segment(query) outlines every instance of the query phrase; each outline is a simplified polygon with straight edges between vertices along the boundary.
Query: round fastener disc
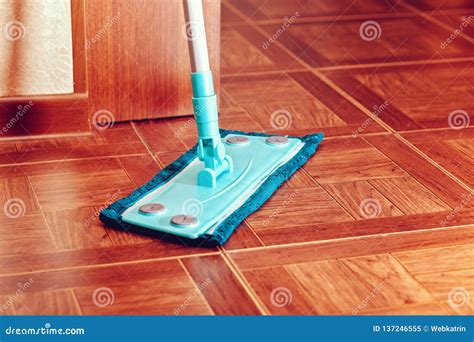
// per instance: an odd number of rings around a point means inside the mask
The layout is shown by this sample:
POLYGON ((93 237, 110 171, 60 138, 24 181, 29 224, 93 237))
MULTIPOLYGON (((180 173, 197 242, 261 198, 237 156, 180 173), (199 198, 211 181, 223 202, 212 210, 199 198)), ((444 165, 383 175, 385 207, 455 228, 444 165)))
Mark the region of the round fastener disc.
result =
POLYGON ((165 206, 159 203, 150 203, 144 205, 139 208, 139 212, 143 214, 150 215, 159 214, 164 212, 166 208, 165 207, 165 206))
POLYGON ((171 223, 174 225, 181 226, 183 227, 195 225, 197 222, 198 221, 197 218, 191 215, 176 215, 171 218, 171 223))
POLYGON ((228 138, 227 138, 226 142, 229 144, 234 145, 244 144, 249 142, 249 140, 247 137, 243 136, 232 136, 228 138))
POLYGON ((273 145, 283 145, 288 143, 288 138, 283 136, 271 136, 266 139, 266 142, 273 145))

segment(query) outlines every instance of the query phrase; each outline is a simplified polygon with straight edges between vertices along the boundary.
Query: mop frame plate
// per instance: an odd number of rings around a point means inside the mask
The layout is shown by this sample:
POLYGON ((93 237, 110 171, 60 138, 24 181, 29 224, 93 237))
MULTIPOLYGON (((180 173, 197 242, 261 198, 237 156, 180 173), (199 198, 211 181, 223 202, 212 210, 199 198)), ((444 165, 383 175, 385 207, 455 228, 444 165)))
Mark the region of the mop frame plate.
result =
POLYGON ((219 130, 224 141, 231 136, 246 136, 250 141, 242 144, 226 144, 226 151, 234 161, 235 168, 232 174, 226 174, 220 177, 216 188, 199 187, 196 182, 197 173, 202 167, 202 163, 197 157, 197 146, 195 146, 161 171, 150 181, 127 197, 114 203, 100 213, 101 220, 116 227, 128 230, 133 227, 139 227, 185 238, 194 241, 206 241, 213 245, 221 245, 226 241, 234 229, 250 214, 261 206, 277 188, 312 156, 323 137, 321 133, 298 137, 288 137, 288 142, 283 144, 271 144, 265 141, 270 135, 259 133, 248 133, 237 131, 219 130), (142 213, 139 208, 149 203, 159 203, 165 206, 165 209, 156 214, 142 213), (196 221, 189 225, 181 225, 170 222, 172 217, 180 214, 195 217, 196 221))
MULTIPOLYGON (((234 164, 234 171, 221 174, 215 188, 197 185, 198 173, 203 169, 203 162, 196 157, 182 170, 166 183, 146 195, 122 214, 122 221, 135 225, 188 238, 195 239, 221 222, 235 210, 242 205, 245 201, 273 171, 289 160, 301 149, 304 144, 300 139, 291 138, 286 140, 286 144, 271 144, 266 142, 266 137, 250 136, 245 143, 231 144, 226 142, 226 137, 221 140, 226 146, 226 154, 230 156, 234 164), (140 207, 154 203, 164 205, 165 209, 154 214, 140 212, 140 207), (183 215, 189 217, 187 225, 172 223, 172 217, 183 215)), ((245 135, 231 135, 230 138, 242 137, 245 135)))

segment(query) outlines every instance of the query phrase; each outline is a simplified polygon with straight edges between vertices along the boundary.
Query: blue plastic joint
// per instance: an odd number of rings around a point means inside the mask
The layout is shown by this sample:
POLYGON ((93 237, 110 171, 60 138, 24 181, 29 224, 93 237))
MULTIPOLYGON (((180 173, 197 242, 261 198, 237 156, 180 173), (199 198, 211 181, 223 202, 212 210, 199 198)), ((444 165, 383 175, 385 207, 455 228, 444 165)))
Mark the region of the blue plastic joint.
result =
POLYGON ((198 132, 198 156, 200 160, 204 162, 204 169, 199 172, 197 182, 199 186, 215 187, 219 176, 226 172, 232 172, 233 168, 232 159, 226 153, 224 144, 221 141, 218 122, 218 115, 217 98, 214 91, 212 72, 200 72, 192 73, 191 77, 193 93, 193 99, 194 115, 196 120, 198 132))

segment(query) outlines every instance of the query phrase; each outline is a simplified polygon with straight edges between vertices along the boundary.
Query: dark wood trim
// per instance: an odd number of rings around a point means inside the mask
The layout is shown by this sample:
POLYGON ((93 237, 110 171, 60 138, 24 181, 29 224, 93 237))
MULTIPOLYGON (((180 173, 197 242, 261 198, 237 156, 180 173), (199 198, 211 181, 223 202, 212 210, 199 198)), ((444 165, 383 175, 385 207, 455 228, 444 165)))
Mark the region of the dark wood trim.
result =
POLYGON ((21 138, 37 138, 42 135, 63 134, 82 133, 90 131, 87 109, 88 107, 88 97, 87 93, 75 93, 73 94, 47 95, 29 96, 7 97, 0 98, 0 139, 16 137, 21 138))
POLYGON ((88 93, 87 82, 87 64, 86 41, 86 24, 85 5, 84 0, 71 0, 72 35, 73 43, 73 62, 74 84, 74 93, 88 93))

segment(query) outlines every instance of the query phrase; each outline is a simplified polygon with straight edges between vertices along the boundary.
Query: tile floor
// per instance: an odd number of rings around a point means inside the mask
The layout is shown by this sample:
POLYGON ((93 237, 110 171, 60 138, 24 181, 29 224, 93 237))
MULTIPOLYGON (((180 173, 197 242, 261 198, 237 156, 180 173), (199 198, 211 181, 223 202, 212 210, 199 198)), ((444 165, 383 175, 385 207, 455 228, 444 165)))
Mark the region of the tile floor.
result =
POLYGON ((97 218, 97 211, 139 186, 195 143, 196 129, 186 118, 114 124, 111 128, 93 131, 93 136, 0 143, 0 248, 0 314, 217 314, 472 314, 474 310, 474 129, 469 121, 474 120, 474 58, 472 22, 445 48, 440 45, 473 13, 471 1, 309 1, 224 0, 222 7, 222 52, 221 127, 284 134, 304 134, 322 130, 327 137, 314 157, 300 170, 258 211, 246 219, 223 248, 192 247, 119 231, 104 226, 97 218), (375 36, 362 29, 370 20, 375 36))

